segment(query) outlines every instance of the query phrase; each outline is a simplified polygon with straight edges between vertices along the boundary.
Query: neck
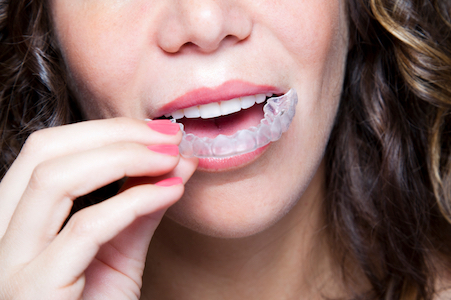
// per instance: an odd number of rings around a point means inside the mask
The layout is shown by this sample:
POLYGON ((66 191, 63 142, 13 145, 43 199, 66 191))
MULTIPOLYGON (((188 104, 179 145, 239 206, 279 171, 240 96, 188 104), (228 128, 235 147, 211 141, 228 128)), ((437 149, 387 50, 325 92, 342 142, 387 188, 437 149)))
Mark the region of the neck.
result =
POLYGON ((183 227, 168 219, 163 220, 152 241, 143 281, 143 299, 245 299, 319 299, 326 294, 336 295, 337 289, 334 283, 323 221, 322 205, 323 199, 323 176, 316 176, 300 200, 284 218, 267 230, 249 237, 236 239, 224 239, 205 236, 183 227))

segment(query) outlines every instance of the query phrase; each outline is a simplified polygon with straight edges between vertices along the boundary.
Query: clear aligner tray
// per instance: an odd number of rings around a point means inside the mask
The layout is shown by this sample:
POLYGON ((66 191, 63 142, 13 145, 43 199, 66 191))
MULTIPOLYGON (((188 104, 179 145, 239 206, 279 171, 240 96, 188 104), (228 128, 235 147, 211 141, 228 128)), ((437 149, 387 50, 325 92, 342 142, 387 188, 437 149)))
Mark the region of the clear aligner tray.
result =
POLYGON ((265 115, 258 126, 241 130, 230 136, 220 134, 214 138, 202 137, 198 137, 190 133, 185 133, 183 124, 179 123, 183 133, 183 139, 179 146, 180 154, 185 157, 214 158, 223 158, 248 153, 279 139, 284 132, 288 130, 295 114, 296 106, 298 100, 296 91, 292 89, 284 95, 277 97, 269 98, 263 109, 265 115))

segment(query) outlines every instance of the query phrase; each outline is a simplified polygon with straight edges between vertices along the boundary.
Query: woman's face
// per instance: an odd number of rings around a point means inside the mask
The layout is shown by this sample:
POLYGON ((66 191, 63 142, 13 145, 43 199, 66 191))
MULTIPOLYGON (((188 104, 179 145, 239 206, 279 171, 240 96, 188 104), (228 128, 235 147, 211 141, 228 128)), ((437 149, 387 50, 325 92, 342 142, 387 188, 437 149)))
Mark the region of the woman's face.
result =
MULTIPOLYGON (((176 222, 203 233, 226 237, 246 236, 266 229, 279 220, 297 203, 302 204, 306 190, 321 190, 321 180, 312 180, 325 176, 320 165, 336 113, 341 91, 347 47, 347 24, 344 1, 334 0, 51 0, 52 16, 59 44, 70 74, 70 84, 86 117, 91 119, 124 116, 140 119, 155 118, 182 108, 254 94, 282 94, 293 88, 297 89, 299 101, 294 119, 288 131, 276 142, 249 155, 222 160, 210 159, 200 161, 200 167, 187 184, 184 197, 168 211, 167 215, 176 222)), ((262 116, 260 105, 229 116, 187 122, 192 131, 200 135, 214 136, 222 132, 229 134, 256 124, 262 116)))

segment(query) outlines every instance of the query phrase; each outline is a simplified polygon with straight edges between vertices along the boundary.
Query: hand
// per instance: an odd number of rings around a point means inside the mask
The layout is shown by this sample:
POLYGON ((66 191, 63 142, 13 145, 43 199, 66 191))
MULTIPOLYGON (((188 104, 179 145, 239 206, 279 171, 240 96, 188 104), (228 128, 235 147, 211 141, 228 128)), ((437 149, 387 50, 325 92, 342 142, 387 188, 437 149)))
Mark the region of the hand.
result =
POLYGON ((168 145, 173 150, 181 140, 181 133, 165 134, 151 129, 146 122, 124 118, 91 121, 38 131, 30 136, 19 155, 0 184, 0 299, 121 299, 139 299, 145 259, 150 240, 166 209, 180 198, 184 192, 183 184, 161 186, 153 184, 166 177, 181 176, 185 183, 196 169, 197 160, 180 158, 178 154, 162 154, 154 145, 168 145), (121 192, 109 199, 75 213, 63 229, 61 227, 68 216, 75 199, 124 177, 130 178, 121 192))

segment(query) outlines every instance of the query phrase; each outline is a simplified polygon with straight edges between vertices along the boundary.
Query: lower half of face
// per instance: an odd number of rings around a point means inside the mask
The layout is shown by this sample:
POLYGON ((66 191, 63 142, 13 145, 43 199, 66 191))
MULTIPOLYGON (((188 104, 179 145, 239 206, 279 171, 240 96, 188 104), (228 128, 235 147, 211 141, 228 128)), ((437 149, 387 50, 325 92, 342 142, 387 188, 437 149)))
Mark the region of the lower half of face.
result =
POLYGON ((194 135, 213 139, 220 134, 230 136, 258 125, 263 116, 263 104, 242 104, 251 99, 264 99, 284 94, 293 88, 297 91, 298 101, 292 123, 279 139, 244 155, 225 158, 214 156, 201 159, 199 168, 188 183, 183 198, 166 213, 172 220, 196 231, 214 236, 231 237, 247 236, 266 229, 282 218, 296 205, 302 205, 307 191, 317 190, 316 194, 321 195, 323 173, 318 171, 335 117, 340 97, 347 47, 347 23, 343 4, 341 0, 231 1, 204 0, 193 6, 190 1, 147 0, 133 0, 108 4, 108 0, 90 1, 52 0, 52 15, 58 39, 71 79, 71 86, 87 119, 123 116, 141 119, 174 116, 194 135), (229 107, 243 105, 237 109, 229 107))

